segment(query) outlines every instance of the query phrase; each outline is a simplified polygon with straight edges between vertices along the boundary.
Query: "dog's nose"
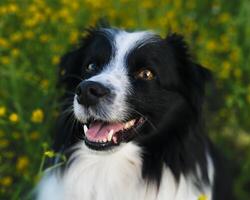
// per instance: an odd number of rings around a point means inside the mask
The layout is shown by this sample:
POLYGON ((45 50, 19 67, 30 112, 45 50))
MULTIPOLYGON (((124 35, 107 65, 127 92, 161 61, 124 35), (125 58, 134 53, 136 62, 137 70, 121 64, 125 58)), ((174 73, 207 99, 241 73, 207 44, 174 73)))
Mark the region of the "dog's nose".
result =
POLYGON ((92 106, 97 104, 101 98, 105 97, 106 96, 110 93, 110 90, 101 84, 97 82, 91 81, 84 81, 79 84, 76 89, 77 100, 79 104, 81 104, 85 106, 92 106))

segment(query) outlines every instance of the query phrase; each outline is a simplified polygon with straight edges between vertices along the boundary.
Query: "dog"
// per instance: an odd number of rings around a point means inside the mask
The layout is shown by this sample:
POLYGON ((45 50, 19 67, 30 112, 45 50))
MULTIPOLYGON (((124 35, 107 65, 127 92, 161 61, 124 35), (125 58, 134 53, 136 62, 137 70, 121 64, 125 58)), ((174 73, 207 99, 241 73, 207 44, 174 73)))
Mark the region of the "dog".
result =
POLYGON ((211 79, 210 71, 195 62, 182 35, 175 33, 169 33, 166 37, 162 37, 151 31, 127 31, 122 29, 106 27, 95 27, 88 30, 78 47, 62 57, 60 65, 60 85, 63 85, 66 91, 62 101, 66 104, 67 111, 61 115, 58 121, 58 133, 55 139, 54 149, 58 152, 62 152, 68 157, 67 164, 46 172, 38 187, 37 200, 196 200, 200 199, 215 200, 228 200, 232 198, 229 177, 223 160, 210 141, 204 133, 203 124, 202 108, 204 100, 206 83, 211 79))

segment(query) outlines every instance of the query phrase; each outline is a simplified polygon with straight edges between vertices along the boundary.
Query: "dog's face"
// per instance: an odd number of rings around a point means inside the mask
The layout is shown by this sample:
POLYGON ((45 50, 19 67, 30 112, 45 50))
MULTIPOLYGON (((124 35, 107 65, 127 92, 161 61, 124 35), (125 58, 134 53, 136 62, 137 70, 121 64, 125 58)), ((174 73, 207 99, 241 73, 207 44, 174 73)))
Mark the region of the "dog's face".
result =
POLYGON ((198 114, 201 106, 205 79, 208 76, 206 70, 192 62, 188 53, 186 45, 181 36, 173 34, 164 39, 157 35, 150 32, 127 32, 123 30, 115 29, 99 29, 95 30, 91 30, 84 39, 81 47, 65 56, 62 60, 62 65, 65 71, 65 76, 79 76, 82 80, 76 79, 66 82, 68 89, 73 90, 75 93, 73 105, 75 118, 83 125, 83 133, 87 146, 93 149, 100 150, 106 150, 119 145, 133 140, 139 142, 149 136, 162 138, 166 138, 169 133, 164 133, 161 137, 157 130, 162 126, 174 124, 182 126, 187 121, 192 121, 198 114))

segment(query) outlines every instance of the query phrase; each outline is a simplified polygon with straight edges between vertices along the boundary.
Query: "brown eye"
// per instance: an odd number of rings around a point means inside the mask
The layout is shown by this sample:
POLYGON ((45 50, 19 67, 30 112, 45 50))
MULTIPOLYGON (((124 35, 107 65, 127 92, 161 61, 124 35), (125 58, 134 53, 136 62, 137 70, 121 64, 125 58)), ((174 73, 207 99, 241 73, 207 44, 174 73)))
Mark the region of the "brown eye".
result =
POLYGON ((153 72, 147 69, 145 69, 140 71, 136 74, 136 78, 146 80, 150 80, 154 79, 154 75, 153 72))
POLYGON ((87 73, 88 72, 92 72, 96 70, 97 69, 97 65, 93 63, 90 63, 86 68, 87 73))

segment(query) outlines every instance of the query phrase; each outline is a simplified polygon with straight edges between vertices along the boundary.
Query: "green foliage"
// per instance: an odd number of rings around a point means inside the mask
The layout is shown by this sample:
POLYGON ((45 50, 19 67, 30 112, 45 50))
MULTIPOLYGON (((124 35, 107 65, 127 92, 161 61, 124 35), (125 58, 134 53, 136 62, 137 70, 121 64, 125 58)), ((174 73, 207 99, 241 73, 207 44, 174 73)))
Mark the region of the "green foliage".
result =
POLYGON ((163 36, 170 30, 184 34, 193 51, 196 52, 197 58, 202 64, 213 71, 218 87, 218 95, 215 99, 219 102, 219 110, 209 118, 209 131, 212 138, 231 160, 235 164, 236 180, 235 189, 238 199, 249 199, 250 193, 248 188, 250 181, 250 138, 249 133, 250 125, 249 121, 250 99, 250 59, 249 55, 250 49, 250 4, 248 0, 237 1, 215 0, 204 1, 192 0, 144 0, 139 2, 130 0, 25 0, 0 0, 0 7, 0 148, 1 152, 0 159, 0 199, 25 199, 38 179, 40 172, 39 168, 45 157, 52 155, 48 147, 51 142, 51 136, 53 132, 53 126, 60 106, 56 100, 58 95, 56 88, 57 65, 61 55, 77 42, 79 37, 83 34, 82 30, 86 27, 94 24, 102 17, 106 17, 112 25, 132 29, 150 29, 154 30, 163 36))

